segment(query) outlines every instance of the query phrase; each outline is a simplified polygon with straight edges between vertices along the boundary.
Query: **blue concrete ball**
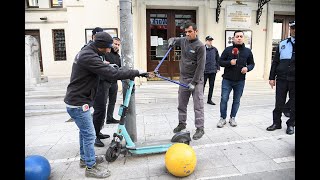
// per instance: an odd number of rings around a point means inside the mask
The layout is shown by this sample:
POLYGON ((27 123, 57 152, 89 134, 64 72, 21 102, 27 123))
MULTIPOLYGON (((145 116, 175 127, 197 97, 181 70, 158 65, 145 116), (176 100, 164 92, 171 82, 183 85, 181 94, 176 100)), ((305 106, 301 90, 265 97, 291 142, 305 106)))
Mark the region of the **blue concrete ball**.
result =
POLYGON ((48 180, 49 177, 51 172, 51 169, 49 161, 44 157, 39 155, 30 155, 32 156, 27 156, 25 160, 25 180, 48 180))

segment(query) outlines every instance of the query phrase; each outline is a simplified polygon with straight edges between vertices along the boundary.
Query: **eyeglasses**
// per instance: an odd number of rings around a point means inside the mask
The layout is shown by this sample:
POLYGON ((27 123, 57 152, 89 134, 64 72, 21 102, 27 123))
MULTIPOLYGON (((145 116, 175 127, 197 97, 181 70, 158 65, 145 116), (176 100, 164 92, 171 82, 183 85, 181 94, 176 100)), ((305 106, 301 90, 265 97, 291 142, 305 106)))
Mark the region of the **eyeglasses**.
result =
POLYGON ((236 35, 235 38, 240 38, 238 37, 243 38, 243 35, 236 35))

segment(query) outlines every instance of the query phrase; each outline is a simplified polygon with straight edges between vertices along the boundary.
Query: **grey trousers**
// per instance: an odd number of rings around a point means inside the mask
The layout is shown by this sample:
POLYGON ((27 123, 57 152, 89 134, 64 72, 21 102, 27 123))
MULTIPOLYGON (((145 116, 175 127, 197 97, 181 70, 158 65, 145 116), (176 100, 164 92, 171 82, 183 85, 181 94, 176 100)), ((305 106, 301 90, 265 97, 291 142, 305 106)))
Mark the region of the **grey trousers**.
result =
MULTIPOLYGON (((192 94, 194 106, 195 122, 195 128, 204 127, 204 110, 203 93, 204 83, 202 78, 200 82, 196 85, 194 91, 192 92, 188 90, 188 89, 181 86, 179 86, 178 97, 178 115, 179 123, 181 123, 186 125, 187 115, 187 106, 189 102, 189 99, 191 95, 192 94)), ((182 82, 180 78, 180 82, 188 85, 191 80, 192 79, 182 82)))

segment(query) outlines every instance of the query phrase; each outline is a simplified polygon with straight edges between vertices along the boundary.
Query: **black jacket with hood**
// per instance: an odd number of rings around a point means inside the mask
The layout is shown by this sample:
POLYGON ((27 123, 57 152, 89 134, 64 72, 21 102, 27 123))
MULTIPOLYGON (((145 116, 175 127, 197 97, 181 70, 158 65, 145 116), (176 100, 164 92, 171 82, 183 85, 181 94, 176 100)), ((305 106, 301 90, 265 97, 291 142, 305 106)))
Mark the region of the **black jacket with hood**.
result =
POLYGON ((139 71, 126 68, 121 68, 117 69, 104 63, 101 58, 105 55, 100 52, 94 44, 95 43, 90 43, 81 50, 76 56, 73 63, 72 67, 72 71, 69 86, 68 84, 66 95, 64 99, 64 102, 69 105, 77 106, 81 106, 85 104, 89 104, 89 106, 92 106, 92 103, 96 94, 99 80, 99 76, 100 76, 111 81, 126 79, 132 79, 137 76, 139 76, 139 71))

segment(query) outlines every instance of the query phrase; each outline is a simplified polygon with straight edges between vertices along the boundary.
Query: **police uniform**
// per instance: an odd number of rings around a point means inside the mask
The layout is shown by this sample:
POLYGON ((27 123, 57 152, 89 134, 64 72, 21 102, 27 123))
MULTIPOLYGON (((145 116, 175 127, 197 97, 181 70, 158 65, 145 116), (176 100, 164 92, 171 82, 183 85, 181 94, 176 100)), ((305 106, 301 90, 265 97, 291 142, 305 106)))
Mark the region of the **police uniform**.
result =
MULTIPOLYGON (((273 125, 276 125, 272 129, 272 125, 266 129, 269 130, 281 129, 281 117, 284 106, 286 101, 287 93, 289 93, 290 107, 290 117, 286 123, 288 127, 294 127, 295 117, 295 37, 290 37, 280 42, 278 46, 271 66, 269 80, 276 80, 276 101, 275 108, 273 111, 273 125)), ((288 24, 291 28, 295 27, 295 21, 288 24)), ((287 131, 288 134, 288 128, 287 131)))

